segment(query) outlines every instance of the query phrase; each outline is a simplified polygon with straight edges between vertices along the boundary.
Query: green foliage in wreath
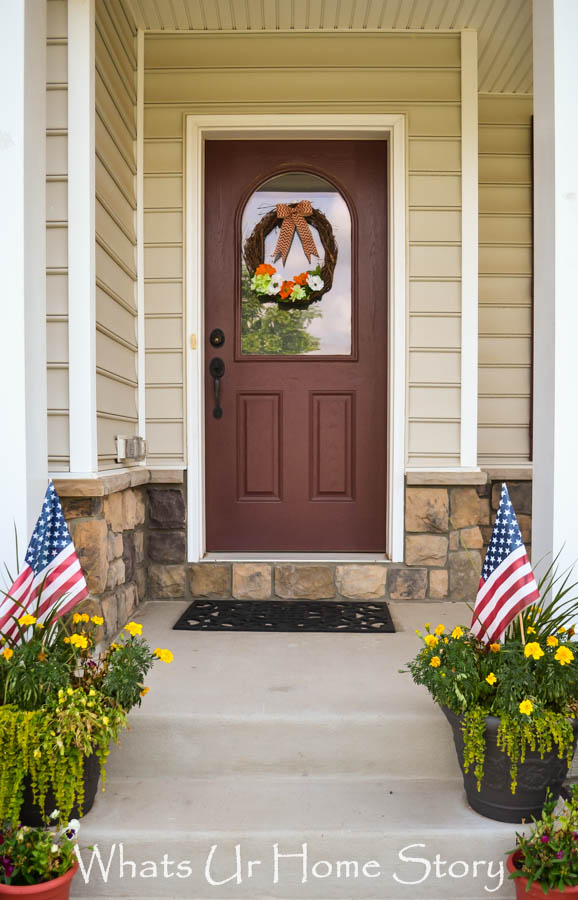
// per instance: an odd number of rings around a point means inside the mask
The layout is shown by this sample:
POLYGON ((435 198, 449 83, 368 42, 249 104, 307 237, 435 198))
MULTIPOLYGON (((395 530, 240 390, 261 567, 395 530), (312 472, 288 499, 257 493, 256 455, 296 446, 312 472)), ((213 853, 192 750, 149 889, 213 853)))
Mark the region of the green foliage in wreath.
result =
POLYGON ((273 354, 289 355, 306 354, 319 349, 321 340, 309 333, 308 328, 311 322, 321 316, 321 312, 313 307, 305 309, 285 308, 275 303, 266 304, 251 290, 249 274, 244 268, 242 286, 241 332, 241 344, 243 353, 256 355, 273 354))

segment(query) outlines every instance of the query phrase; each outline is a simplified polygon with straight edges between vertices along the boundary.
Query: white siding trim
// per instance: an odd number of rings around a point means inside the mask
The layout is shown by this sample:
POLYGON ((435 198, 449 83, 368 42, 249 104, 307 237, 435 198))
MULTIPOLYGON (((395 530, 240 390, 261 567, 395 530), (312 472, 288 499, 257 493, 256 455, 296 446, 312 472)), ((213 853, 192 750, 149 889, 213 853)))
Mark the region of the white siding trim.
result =
POLYGON ((95 294, 95 20, 94 0, 68 0, 68 235, 69 394, 70 471, 87 473, 97 471, 96 362, 95 294))
POLYGON ((461 193, 462 216, 461 235, 462 270, 461 295, 461 411, 460 462, 463 467, 477 468, 478 388, 478 117, 477 74, 478 60, 476 31, 467 29, 461 32, 461 168, 462 172, 461 193))
POLYGON ((136 156, 137 167, 136 186, 137 211, 136 216, 137 256, 137 344, 138 416, 138 434, 146 439, 146 361, 144 263, 144 32, 139 28, 137 36, 137 133, 136 156))
POLYGON ((558 570, 575 581, 575 567, 578 556, 578 539, 575 523, 576 496, 575 477, 576 446, 578 441, 578 420, 576 416, 576 335, 578 328, 578 306, 576 302, 576 284, 578 277, 578 176, 575 157, 578 138, 575 91, 578 72, 575 38, 578 28, 578 4, 573 0, 534 0, 534 59, 535 81, 534 107, 535 261, 534 400, 533 558, 540 561, 543 570, 559 553, 558 570))
MULTIPOLYGON (((0 222, 0 269, 2 273, 2 298, 0 302, 0 329, 4 380, 0 392, 0 414, 4 432, 0 456, 2 505, 0 511, 0 538, 3 558, 13 574, 20 563, 39 512, 47 483, 46 320, 45 235, 46 6, 31 0, 7 0, 2 5, 2 31, 0 35, 0 107, 2 114, 0 189, 4 214, 0 222), (15 527, 18 535, 20 559, 15 561, 15 527)), ((7 589, 7 576, 3 571, 0 587, 7 589)))
POLYGON ((390 288, 388 426, 389 430, 388 467, 387 551, 388 557, 395 562, 404 561, 404 493, 406 376, 407 261, 406 204, 406 126, 404 114, 392 115, 294 115, 186 116, 186 166, 185 177, 186 317, 185 322, 187 446, 188 472, 188 544, 189 562, 201 560, 205 553, 204 477, 204 409, 203 386, 204 367, 203 306, 203 145, 205 137, 227 139, 244 137, 274 139, 290 133, 293 138, 384 137, 390 138, 389 171, 390 224, 389 229, 390 288), (190 334, 197 335, 197 349, 191 349, 190 334))

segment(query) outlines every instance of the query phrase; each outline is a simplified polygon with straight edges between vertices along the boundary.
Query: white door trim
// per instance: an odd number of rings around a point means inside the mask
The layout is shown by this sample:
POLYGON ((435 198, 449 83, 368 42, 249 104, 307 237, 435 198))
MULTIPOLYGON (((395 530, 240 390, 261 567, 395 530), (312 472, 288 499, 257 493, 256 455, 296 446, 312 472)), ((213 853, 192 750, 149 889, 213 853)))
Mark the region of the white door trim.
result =
POLYGON ((186 426, 188 477, 188 557, 190 562, 200 561, 205 555, 204 414, 203 374, 204 370, 203 295, 204 139, 274 139, 290 134, 293 139, 388 139, 391 144, 388 159, 389 210, 388 237, 390 315, 388 323, 389 372, 388 377, 388 470, 387 557, 396 563, 404 560, 404 469, 406 454, 405 410, 407 377, 406 326, 407 311, 406 154, 406 123, 404 115, 194 115, 186 116, 185 151, 185 282, 186 426))

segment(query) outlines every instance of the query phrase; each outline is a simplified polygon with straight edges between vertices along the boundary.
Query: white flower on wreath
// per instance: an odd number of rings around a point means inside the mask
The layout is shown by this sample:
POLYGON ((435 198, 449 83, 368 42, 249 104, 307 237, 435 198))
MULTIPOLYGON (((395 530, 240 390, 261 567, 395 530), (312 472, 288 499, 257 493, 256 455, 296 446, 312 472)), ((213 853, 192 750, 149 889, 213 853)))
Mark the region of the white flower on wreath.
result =
POLYGON ((317 275, 313 275, 309 274, 307 277, 307 283, 311 290, 315 292, 322 290, 324 286, 324 282, 322 278, 317 275))
POLYGON ((283 278, 278 273, 271 275, 271 280, 269 285, 267 289, 267 295, 273 295, 278 294, 281 288, 283 282, 283 278))

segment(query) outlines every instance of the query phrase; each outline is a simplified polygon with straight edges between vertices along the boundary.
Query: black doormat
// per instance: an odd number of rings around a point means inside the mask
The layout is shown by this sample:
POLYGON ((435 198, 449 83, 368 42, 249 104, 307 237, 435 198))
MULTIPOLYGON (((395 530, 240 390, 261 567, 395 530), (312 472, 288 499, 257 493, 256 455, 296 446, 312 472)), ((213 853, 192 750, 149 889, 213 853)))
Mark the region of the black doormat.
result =
POLYGON ((262 601, 258 602, 227 600, 210 600, 198 599, 186 610, 174 626, 174 630, 208 631, 299 632, 384 633, 396 633, 387 605, 383 603, 355 602, 262 601))

